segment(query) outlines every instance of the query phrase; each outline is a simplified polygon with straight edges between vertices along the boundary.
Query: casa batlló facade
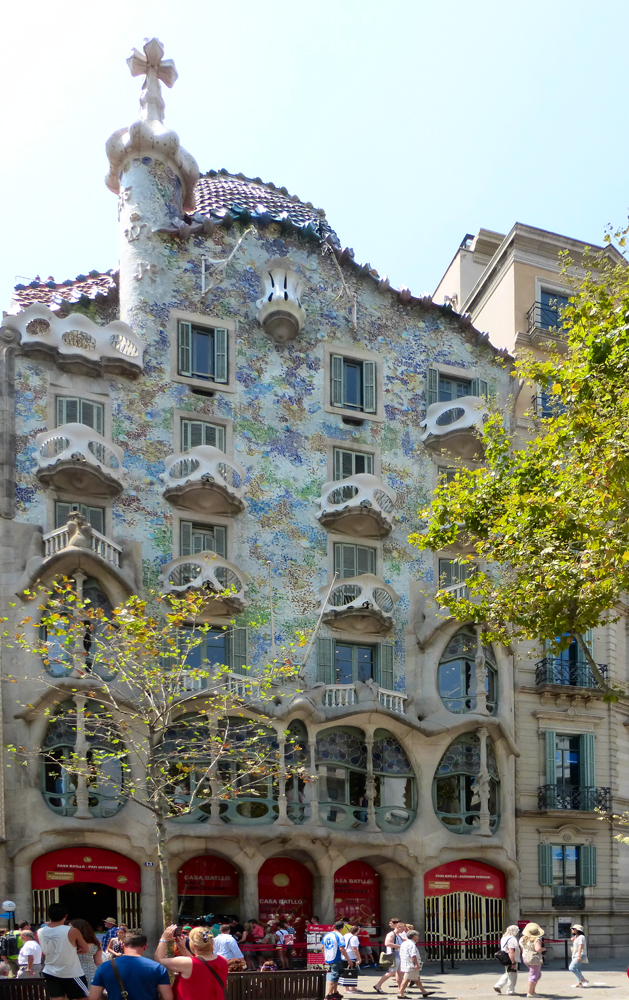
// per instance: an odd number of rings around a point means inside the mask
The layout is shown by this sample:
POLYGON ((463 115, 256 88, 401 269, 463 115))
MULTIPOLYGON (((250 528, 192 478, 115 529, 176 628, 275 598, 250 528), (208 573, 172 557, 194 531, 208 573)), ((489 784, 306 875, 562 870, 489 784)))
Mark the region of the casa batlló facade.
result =
MULTIPOLYGON (((537 872, 538 832, 518 852, 514 651, 483 644, 475 628, 451 621, 433 600, 439 578, 455 589, 466 585, 455 552, 419 553, 407 540, 440 475, 482 458, 478 433, 491 398, 514 420, 508 355, 495 350, 468 318, 390 285, 368 264, 360 266, 321 212, 275 185, 214 169, 203 175, 165 122, 161 83, 173 86, 177 72, 154 39, 128 59, 133 75, 144 75, 139 118, 107 140, 108 186, 118 200, 120 271, 18 286, 1 330, 3 612, 15 629, 25 589, 66 575, 103 608, 152 589, 171 594, 202 587, 210 594, 232 593, 211 600, 207 659, 230 666, 229 681, 238 692, 246 664, 255 672, 295 630, 321 624, 298 686, 265 706, 263 720, 270 730, 295 736, 317 781, 269 783, 267 796, 236 795, 169 822, 169 854, 182 914, 235 913, 243 920, 283 910, 327 923, 341 912, 379 929, 392 915, 409 917, 428 940, 491 940, 506 921, 536 917, 555 934, 557 914, 549 891, 521 900, 521 857, 537 872), (268 613, 270 591, 274 606, 274 635, 256 623, 268 613)), ((52 695, 43 662, 5 647, 3 697, 3 743, 46 749, 47 759, 6 769, 4 793, 5 888, 21 914, 39 919, 54 898, 96 923, 112 914, 157 936, 158 877, 150 821, 141 806, 126 801, 120 773, 86 792, 64 764, 82 734, 66 720, 82 697, 76 678, 56 678, 55 692, 67 685, 64 719, 44 714, 52 695)), ((585 793, 577 821, 571 811, 570 837, 589 858, 588 906, 609 916, 597 948, 608 949, 611 931, 626 928, 625 910, 612 916, 594 875, 597 843, 608 837, 585 793)), ((552 864, 552 844, 566 839, 562 812, 543 832, 540 864, 552 864)), ((461 944, 460 957, 483 958, 493 946, 461 944)), ((585 750, 590 771, 605 759, 589 742, 585 750)), ((186 696, 203 698, 203 683, 191 678, 186 696)), ((262 718, 254 700, 242 709, 253 721, 262 718)))

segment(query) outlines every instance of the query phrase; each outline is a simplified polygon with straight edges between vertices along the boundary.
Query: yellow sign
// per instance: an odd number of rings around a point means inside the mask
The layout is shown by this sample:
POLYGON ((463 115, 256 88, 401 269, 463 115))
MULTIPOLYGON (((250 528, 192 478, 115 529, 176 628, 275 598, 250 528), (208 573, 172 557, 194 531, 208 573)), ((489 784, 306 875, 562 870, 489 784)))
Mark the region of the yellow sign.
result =
POLYGON ((429 888, 436 889, 450 889, 450 881, 429 881, 429 888))
POLYGON ((46 879, 54 881, 58 880, 73 881, 74 879, 74 872, 70 871, 48 871, 46 874, 46 879))

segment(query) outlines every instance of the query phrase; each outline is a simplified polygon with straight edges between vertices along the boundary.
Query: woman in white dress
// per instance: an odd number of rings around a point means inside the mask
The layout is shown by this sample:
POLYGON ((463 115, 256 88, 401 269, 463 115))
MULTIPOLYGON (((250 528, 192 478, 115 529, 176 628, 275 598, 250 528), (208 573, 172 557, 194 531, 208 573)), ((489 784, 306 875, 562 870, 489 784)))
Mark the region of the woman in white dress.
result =
POLYGON ((83 973, 86 977, 88 986, 90 986, 97 966, 101 964, 103 959, 102 947, 91 925, 85 920, 81 918, 75 918, 70 921, 71 925, 79 930, 89 947, 88 954, 79 954, 79 960, 83 969, 83 973))

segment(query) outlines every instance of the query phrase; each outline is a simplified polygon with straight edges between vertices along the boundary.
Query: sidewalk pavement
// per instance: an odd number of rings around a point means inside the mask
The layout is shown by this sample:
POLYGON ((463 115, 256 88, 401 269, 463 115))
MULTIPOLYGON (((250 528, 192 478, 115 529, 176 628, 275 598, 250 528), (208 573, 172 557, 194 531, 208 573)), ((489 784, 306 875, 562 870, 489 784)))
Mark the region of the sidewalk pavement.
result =
MULTIPOLYGON (((613 959, 592 960, 582 968, 591 985, 587 988, 573 988, 572 983, 576 982, 574 975, 563 967, 563 962, 555 960, 543 967, 542 976, 537 986, 536 995, 553 1000, 567 1000, 572 997, 592 994, 592 1000, 611 1000, 611 996, 621 996, 624 1000, 629 994, 629 979, 626 971, 629 958, 629 948, 627 960, 613 959)), ((498 962, 455 963, 455 970, 446 965, 445 975, 441 974, 439 963, 425 963, 421 973, 421 981, 427 991, 434 992, 434 1000, 460 1000, 467 997, 477 1000, 484 998, 496 1000, 497 995, 493 987, 504 971, 498 962)), ((365 994, 364 1000, 375 1000, 379 997, 372 989, 382 974, 374 970, 358 976, 358 989, 365 994)), ((525 996, 528 988, 528 971, 521 965, 516 984, 516 996, 525 996)), ((390 1000, 396 1000, 397 988, 392 986, 393 978, 384 983, 383 989, 390 1000)), ((407 991, 407 1000, 422 1000, 419 991, 407 991)), ((340 991, 350 998, 361 995, 348 993, 341 987, 340 991)))

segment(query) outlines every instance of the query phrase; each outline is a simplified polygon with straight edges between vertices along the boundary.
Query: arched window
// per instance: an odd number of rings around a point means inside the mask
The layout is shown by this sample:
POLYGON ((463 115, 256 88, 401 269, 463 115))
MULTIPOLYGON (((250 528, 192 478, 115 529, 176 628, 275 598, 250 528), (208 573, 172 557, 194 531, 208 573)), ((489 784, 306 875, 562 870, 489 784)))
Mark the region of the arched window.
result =
POLYGON ((382 728, 375 731, 372 753, 375 788, 375 808, 377 822, 381 829, 396 832, 406 829, 416 816, 416 784, 412 766, 402 746, 392 734, 382 728))
MULTIPOLYGON (((92 673, 109 680, 114 674, 98 663, 98 643, 105 629, 97 622, 86 620, 84 630, 82 630, 79 649, 74 642, 78 634, 74 629, 66 630, 60 619, 55 626, 42 625, 40 637, 47 645, 47 654, 44 665, 47 672, 55 677, 73 676, 73 670, 77 670, 77 676, 84 672, 92 673)), ((106 618, 110 618, 113 610, 110 601, 96 578, 86 578, 82 588, 82 600, 89 603, 91 610, 101 609, 106 618)), ((68 608, 68 620, 71 613, 68 608)))
POLYGON ((316 763, 318 775, 320 817, 324 824, 340 829, 355 829, 367 822, 366 778, 367 774, 367 750, 362 730, 350 727, 334 727, 318 733, 316 748, 316 763))
POLYGON ((309 807, 306 802, 306 783, 303 778, 302 773, 309 770, 309 753, 308 736, 305 724, 297 719, 290 722, 287 732, 284 759, 286 770, 288 774, 285 784, 285 791, 287 803, 287 815, 295 823, 302 823, 305 819, 309 807))
POLYGON ((240 825, 273 823, 277 816, 279 743, 275 731, 254 721, 237 717, 222 720, 211 735, 205 717, 196 715, 183 721, 169 733, 163 748, 165 760, 169 760, 170 772, 173 779, 169 792, 173 805, 174 818, 182 822, 205 822, 211 814, 211 800, 213 791, 220 799, 219 814, 223 822, 240 825))
POLYGON ((86 749, 82 749, 78 741, 77 707, 71 699, 59 705, 58 711, 49 724, 42 746, 42 794, 49 807, 59 815, 73 816, 78 809, 77 794, 82 784, 86 788, 90 814, 96 818, 112 817, 124 804, 123 783, 123 770, 121 756, 113 744, 112 726, 101 705, 93 701, 87 701, 83 713, 86 749), (92 776, 86 775, 86 765, 92 772, 92 776))
MULTIPOLYGON (((478 778, 480 774, 480 736, 475 733, 465 733, 452 742, 440 761, 433 784, 434 808, 442 823, 456 834, 471 834, 479 828, 479 815, 481 802, 478 778)), ((487 738, 487 768, 489 779, 489 797, 490 829, 495 833, 499 820, 499 777, 491 741, 487 738)))
MULTIPOLYGON (((477 645, 476 632, 469 626, 458 631, 449 641, 441 657, 439 667, 439 691, 444 704, 449 711, 456 714, 464 714, 475 710, 477 706, 476 699, 476 673, 475 660, 477 645)), ((486 645, 484 649, 486 672, 485 689, 488 710, 493 714, 496 710, 497 702, 497 673, 492 649, 486 645)))

